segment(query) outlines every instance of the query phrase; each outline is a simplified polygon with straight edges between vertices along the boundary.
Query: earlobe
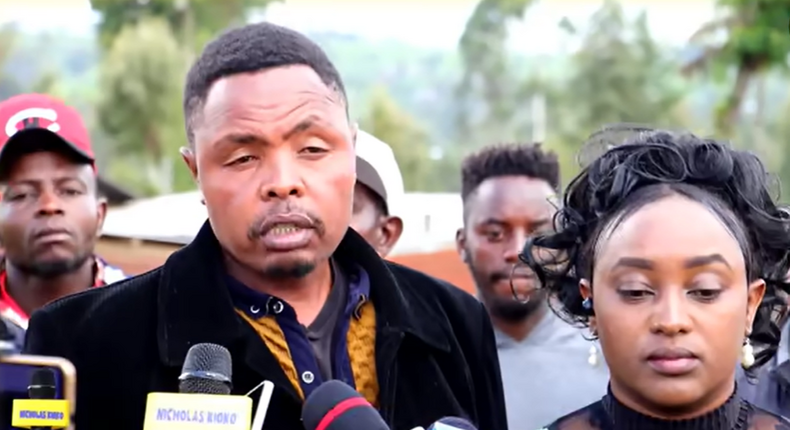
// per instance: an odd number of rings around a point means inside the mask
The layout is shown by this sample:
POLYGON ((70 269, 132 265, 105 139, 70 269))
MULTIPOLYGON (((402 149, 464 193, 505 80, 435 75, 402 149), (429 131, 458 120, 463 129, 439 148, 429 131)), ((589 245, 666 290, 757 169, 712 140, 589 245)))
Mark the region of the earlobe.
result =
POLYGON ((378 250, 380 257, 385 258, 396 245, 402 233, 403 224, 401 219, 396 216, 391 216, 382 223, 378 240, 379 243, 378 250))
POLYGON ((582 306, 589 316, 588 317, 587 325, 591 333, 594 337, 598 336, 597 320, 594 315, 593 304, 593 299, 591 283, 588 279, 580 279, 579 284, 580 295, 583 301, 582 306))
POLYGON ((468 262, 468 256, 466 251, 465 234, 463 228, 459 228, 456 233, 456 248, 460 258, 465 262, 468 262))
POLYGON ((579 284, 580 293, 583 300, 584 299, 592 299, 592 293, 591 284, 589 280, 585 279, 580 279, 579 284))

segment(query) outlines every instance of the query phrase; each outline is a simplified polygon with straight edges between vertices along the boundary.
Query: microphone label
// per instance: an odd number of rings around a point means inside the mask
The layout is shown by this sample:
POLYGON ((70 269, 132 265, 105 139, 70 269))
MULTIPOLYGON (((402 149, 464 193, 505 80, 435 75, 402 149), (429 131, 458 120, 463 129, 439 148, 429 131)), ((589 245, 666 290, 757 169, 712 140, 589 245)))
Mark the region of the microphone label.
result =
POLYGON ((64 400, 38 399, 17 399, 13 401, 12 426, 18 428, 23 428, 44 427, 57 429, 68 427, 70 415, 68 402, 64 400))
POLYGON ((148 397, 144 425, 144 430, 191 430, 206 429, 229 430, 249 430, 251 422, 252 399, 244 396, 164 393, 150 393, 148 397))

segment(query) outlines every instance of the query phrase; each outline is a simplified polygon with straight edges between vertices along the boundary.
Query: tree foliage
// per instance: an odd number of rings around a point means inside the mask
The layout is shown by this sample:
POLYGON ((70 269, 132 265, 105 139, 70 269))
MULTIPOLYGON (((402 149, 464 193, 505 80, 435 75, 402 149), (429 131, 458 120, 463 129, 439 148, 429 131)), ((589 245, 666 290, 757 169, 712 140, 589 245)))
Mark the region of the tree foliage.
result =
POLYGON ((692 38, 691 43, 703 49, 702 53, 693 61, 685 65, 683 69, 687 74, 702 71, 710 72, 721 80, 731 80, 730 89, 716 112, 716 124, 719 132, 730 135, 733 131, 733 127, 738 124, 741 107, 751 85, 759 75, 776 68, 786 69, 790 49, 790 37, 788 37, 788 26, 790 22, 790 0, 718 0, 718 5, 723 13, 723 17, 704 24, 692 38), (734 71, 734 78, 730 77, 729 71, 734 71))
POLYGON ((570 161, 588 135, 605 124, 618 123, 638 123, 669 127, 682 126, 676 111, 684 96, 684 86, 677 71, 676 65, 654 40, 649 31, 644 13, 634 21, 627 20, 619 3, 608 1, 590 17, 586 30, 578 34, 581 43, 577 52, 571 57, 569 67, 571 73, 558 90, 552 90, 551 115, 554 133, 559 140, 555 145, 565 161, 563 177, 568 178, 576 173, 577 164, 570 161))
POLYGON ((173 187, 173 166, 178 154, 177 148, 185 142, 180 97, 185 69, 184 52, 179 46, 166 21, 154 18, 146 18, 123 29, 115 39, 101 66, 101 95, 97 106, 99 126, 112 143, 115 155, 121 156, 128 160, 134 160, 133 169, 140 173, 140 179, 156 186, 158 192, 170 192, 173 187))
POLYGON ((92 0, 91 4, 93 9, 101 14, 99 29, 100 41, 105 48, 110 48, 114 37, 119 34, 126 25, 135 23, 139 20, 148 17, 156 17, 164 19, 174 30, 181 42, 193 49, 200 49, 205 43, 227 27, 244 23, 246 15, 251 9, 264 7, 273 0, 120 0, 92 0))
POLYGON ((17 30, 15 26, 11 24, 0 25, 0 100, 16 94, 19 90, 16 80, 11 76, 6 75, 2 73, 4 66, 12 51, 17 35, 17 30))
POLYGON ((674 115, 676 107, 683 97, 683 84, 676 72, 675 64, 654 40, 647 27, 646 17, 643 13, 634 21, 627 21, 619 3, 608 1, 589 20, 589 27, 581 36, 581 46, 571 59, 571 74, 564 84, 560 102, 564 112, 570 113, 562 118, 573 120, 564 126, 566 133, 570 127, 585 135, 604 124, 613 122, 650 123, 658 125, 677 125, 677 119, 674 115))
POLYGON ((536 125, 530 102, 534 97, 545 98, 547 107, 547 146, 558 152, 563 162, 565 179, 576 173, 574 156, 587 136, 604 124, 619 122, 647 123, 668 126, 679 126, 677 111, 684 95, 684 86, 676 64, 665 50, 654 41, 648 29, 644 14, 635 20, 627 20, 619 3, 607 1, 581 26, 574 26, 567 18, 559 24, 580 46, 568 60, 562 75, 554 74, 516 73, 507 64, 508 54, 505 50, 507 21, 519 18, 532 2, 524 0, 481 0, 468 23, 459 48, 464 59, 465 78, 459 86, 459 93, 464 93, 472 105, 487 106, 487 117, 480 123, 461 123, 462 128, 471 124, 477 130, 483 129, 486 140, 478 144, 491 143, 492 136, 498 140, 531 140, 536 125), (485 89, 479 93, 470 82, 476 80, 485 89))
POLYGON ((431 159, 430 161, 429 137, 422 126, 396 103, 385 87, 377 87, 372 90, 363 116, 359 123, 361 129, 375 136, 389 145, 393 151, 402 173, 404 180, 404 186, 407 191, 424 191, 430 188, 431 159))
POLYGON ((53 70, 47 70, 39 76, 37 80, 33 84, 31 88, 31 92, 42 94, 46 94, 57 98, 64 99, 61 87, 61 81, 57 72, 53 70))
POLYGON ((509 55, 507 51, 508 24, 523 17, 526 10, 536 0, 480 0, 468 21, 459 42, 459 51, 462 61, 463 75, 455 96, 460 105, 457 122, 460 136, 467 137, 476 133, 477 128, 488 128, 501 129, 501 124, 510 121, 518 104, 513 101, 513 91, 517 84, 519 76, 513 76, 509 66, 509 55))

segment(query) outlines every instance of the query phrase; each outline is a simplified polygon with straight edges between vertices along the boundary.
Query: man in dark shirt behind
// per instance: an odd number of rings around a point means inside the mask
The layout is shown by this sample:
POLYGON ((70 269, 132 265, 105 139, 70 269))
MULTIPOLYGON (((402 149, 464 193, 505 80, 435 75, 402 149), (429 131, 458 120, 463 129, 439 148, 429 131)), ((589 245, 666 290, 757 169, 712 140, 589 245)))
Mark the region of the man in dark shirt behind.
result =
POLYGON ((137 277, 55 302, 32 316, 28 333, 28 353, 68 357, 75 365, 79 375, 76 427, 82 430, 138 430, 142 427, 147 392, 177 390, 179 373, 189 346, 206 341, 228 347, 233 357, 233 393, 245 394, 266 378, 275 386, 264 429, 300 429, 302 401, 327 378, 339 379, 354 387, 377 408, 392 430, 425 426, 444 416, 466 416, 482 430, 506 430, 503 394, 491 323, 481 303, 453 286, 384 260, 350 226, 355 181, 355 129, 349 121, 345 91, 339 74, 321 49, 303 35, 267 22, 229 31, 207 45, 187 76, 184 106, 189 147, 181 151, 205 199, 209 220, 189 245, 173 254, 162 267, 137 277))

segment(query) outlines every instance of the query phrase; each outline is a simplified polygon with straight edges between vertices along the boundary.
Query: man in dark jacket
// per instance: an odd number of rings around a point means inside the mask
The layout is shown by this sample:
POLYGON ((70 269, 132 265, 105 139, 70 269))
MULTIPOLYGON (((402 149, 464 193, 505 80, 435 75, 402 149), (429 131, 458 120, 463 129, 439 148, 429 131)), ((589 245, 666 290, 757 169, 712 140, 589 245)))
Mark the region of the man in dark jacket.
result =
POLYGON ((355 181, 355 130, 349 121, 344 86, 335 68, 319 47, 299 33, 264 22, 229 31, 208 45, 187 76, 184 105, 189 146, 181 151, 203 194, 209 219, 192 243, 172 255, 161 268, 132 279, 55 302, 32 316, 28 332, 26 352, 67 357, 78 369, 77 429, 83 430, 140 430, 148 392, 174 392, 187 349, 196 343, 209 342, 226 346, 233 356, 233 393, 245 394, 264 380, 271 380, 275 386, 264 429, 300 429, 302 401, 325 380, 339 379, 354 387, 377 408, 392 429, 405 430, 425 426, 443 416, 465 416, 484 430, 506 429, 503 393, 491 324, 482 305, 466 293, 423 274, 382 260, 349 226, 355 181))

